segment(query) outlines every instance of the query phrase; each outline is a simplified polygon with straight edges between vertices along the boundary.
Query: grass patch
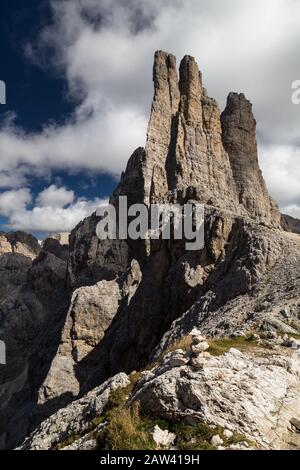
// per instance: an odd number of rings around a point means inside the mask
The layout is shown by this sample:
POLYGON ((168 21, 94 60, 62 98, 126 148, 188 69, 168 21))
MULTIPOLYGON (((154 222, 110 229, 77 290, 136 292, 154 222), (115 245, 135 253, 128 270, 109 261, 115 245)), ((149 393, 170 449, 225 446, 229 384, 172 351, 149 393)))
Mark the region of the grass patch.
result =
POLYGON ((164 355, 168 353, 173 352, 179 349, 182 349, 183 351, 187 351, 188 349, 192 344, 192 339, 191 335, 187 335, 185 336, 180 338, 173 343, 168 347, 164 353, 164 355))
POLYGON ((129 375, 130 383, 128 386, 119 388, 111 392, 107 403, 105 406, 101 416, 97 416, 91 420, 87 428, 80 434, 75 433, 68 436, 63 439, 56 447, 56 449, 61 449, 73 443, 80 438, 96 429, 98 425, 104 422, 113 418, 125 404, 129 395, 130 395, 141 376, 140 372, 135 372, 129 375))
POLYGON ((131 408, 125 407, 121 409, 115 410, 111 417, 109 424, 104 429, 100 431, 97 437, 97 442, 98 448, 102 450, 106 449, 113 450, 151 450, 155 449, 155 443, 151 435, 146 429, 142 418, 139 411, 139 405, 136 401, 131 408))
POLYGON ((172 430, 177 434, 176 446, 180 450, 213 450, 217 449, 211 444, 211 438, 217 434, 224 440, 223 446, 228 447, 232 444, 238 444, 246 441, 252 447, 253 443, 246 439, 244 435, 234 432, 232 438, 226 438, 223 434, 224 429, 219 426, 212 427, 204 422, 200 422, 195 425, 186 425, 181 423, 177 423, 172 430))
POLYGON ((292 337, 297 340, 299 340, 300 338, 300 334, 287 333, 282 333, 282 336, 285 334, 290 338, 292 337))
POLYGON ((266 347, 262 344, 257 344, 257 342, 250 339, 250 337, 239 337, 229 338, 225 337, 216 339, 208 340, 210 346, 208 350, 213 356, 219 356, 229 351, 230 348, 235 348, 241 351, 245 351, 251 348, 262 348, 266 347))
POLYGON ((204 423, 199 423, 195 425, 186 425, 181 423, 175 424, 174 431, 177 436, 176 446, 180 450, 213 450, 217 449, 210 443, 212 437, 217 434, 222 435, 222 429, 217 427, 212 429, 208 424, 204 423))
POLYGON ((66 437, 60 442, 59 442, 55 448, 55 449, 60 450, 72 444, 76 441, 81 437, 79 434, 73 434, 66 437))
POLYGON ((136 384, 141 377, 141 372, 135 372, 129 375, 130 384, 125 387, 121 388, 117 388, 117 389, 111 392, 107 403, 104 408, 103 412, 101 416, 102 422, 107 420, 111 418, 111 415, 115 415, 113 414, 124 406, 130 394, 131 394, 136 384))

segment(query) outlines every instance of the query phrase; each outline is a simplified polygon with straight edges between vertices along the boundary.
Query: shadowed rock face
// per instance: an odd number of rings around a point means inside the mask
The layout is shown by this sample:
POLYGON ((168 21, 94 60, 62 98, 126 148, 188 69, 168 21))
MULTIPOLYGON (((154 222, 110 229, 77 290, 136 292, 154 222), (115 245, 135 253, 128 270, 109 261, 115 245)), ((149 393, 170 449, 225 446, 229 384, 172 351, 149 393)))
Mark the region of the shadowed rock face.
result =
POLYGON ((56 349, 66 307, 67 295, 65 290, 66 270, 66 261, 47 251, 47 245, 41 250, 39 243, 33 236, 20 232, 10 233, 5 236, 6 252, 0 255, 0 337, 6 344, 7 365, 0 365, 0 439, 1 447, 13 447, 27 431, 32 412, 35 408, 35 394, 43 380, 56 349))

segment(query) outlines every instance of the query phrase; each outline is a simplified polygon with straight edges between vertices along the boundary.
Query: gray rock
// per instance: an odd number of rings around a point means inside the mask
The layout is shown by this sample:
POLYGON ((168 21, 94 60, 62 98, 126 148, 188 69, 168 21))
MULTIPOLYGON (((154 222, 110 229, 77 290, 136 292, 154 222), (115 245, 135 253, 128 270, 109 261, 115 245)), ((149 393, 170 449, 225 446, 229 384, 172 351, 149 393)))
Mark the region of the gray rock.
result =
POLYGON ((139 400, 143 411, 150 412, 154 409, 157 415, 165 419, 195 421, 199 420, 225 428, 229 426, 232 431, 236 431, 255 441, 261 448, 288 448, 291 437, 288 432, 288 427, 290 420, 298 411, 300 400, 300 374, 299 361, 297 357, 288 358, 284 356, 252 357, 233 348, 223 356, 213 357, 203 362, 202 367, 196 368, 188 365, 182 368, 164 368, 164 365, 152 370, 149 377, 145 376, 137 386, 131 401, 139 400), (269 440, 268 445, 264 440, 267 435, 269 440))
POLYGON ((176 434, 172 433, 167 430, 163 430, 157 425, 155 425, 154 430, 152 434, 153 439, 157 445, 157 446, 162 447, 168 447, 174 444, 176 438, 176 434))
POLYGON ((226 437, 228 439, 232 438, 233 434, 233 432, 227 429, 226 428, 223 432, 224 437, 226 437))
POLYGON ((216 447, 221 446, 224 442, 222 438, 217 434, 215 435, 211 438, 211 444, 216 447))
POLYGON ((43 422, 24 442, 18 449, 21 450, 49 450, 62 443, 68 436, 81 435, 88 429, 93 419, 100 416, 109 398, 111 391, 127 386, 130 382, 126 374, 120 373, 78 400, 63 408, 43 422))

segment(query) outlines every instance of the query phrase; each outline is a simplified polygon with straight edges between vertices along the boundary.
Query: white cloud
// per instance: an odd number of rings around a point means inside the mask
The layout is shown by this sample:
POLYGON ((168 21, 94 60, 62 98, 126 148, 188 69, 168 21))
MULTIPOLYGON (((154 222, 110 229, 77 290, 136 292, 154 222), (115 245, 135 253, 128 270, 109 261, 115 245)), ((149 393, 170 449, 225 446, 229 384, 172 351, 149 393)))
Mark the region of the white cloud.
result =
POLYGON ((287 214, 295 218, 296 218, 300 219, 300 205, 290 205, 282 207, 282 213, 287 214))
POLYGON ((73 203, 75 195, 73 190, 69 190, 64 187, 58 187, 53 184, 41 192, 39 194, 36 200, 37 205, 41 207, 45 207, 46 206, 56 208, 62 208, 69 204, 73 203))
POLYGON ((300 67, 297 58, 300 45, 299 19, 300 15, 300 2, 296 0, 222 0, 157 0, 151 3, 138 0, 72 0, 53 0, 54 22, 43 30, 36 42, 27 46, 27 54, 35 62, 55 69, 66 78, 70 95, 79 102, 71 120, 63 125, 47 125, 40 134, 26 134, 14 126, 13 118, 7 120, 0 135, 0 185, 24 185, 24 172, 19 180, 13 177, 20 167, 41 172, 55 168, 97 170, 117 175, 123 169, 130 154, 138 146, 144 144, 146 127, 152 94, 151 74, 153 54, 156 49, 165 49, 181 57, 187 53, 195 56, 203 73, 204 81, 210 95, 216 97, 222 107, 229 90, 243 91, 254 104, 260 139, 261 160, 267 184, 282 207, 298 204, 299 150, 300 106, 293 105, 291 99, 291 83, 300 78, 300 67), (49 60, 49 50, 53 51, 53 61, 49 60), (270 144, 275 158, 270 154, 270 144))
POLYGON ((261 163, 264 174, 267 175, 268 185, 270 193, 276 201, 279 201, 282 212, 287 213, 293 216, 300 213, 300 148, 292 146, 266 146, 262 148, 261 155, 261 163))
POLYGON ((31 202, 32 198, 29 188, 21 188, 23 189, 5 191, 0 194, 0 215, 5 216, 9 216, 13 213, 19 213, 25 210, 27 205, 31 202))
POLYGON ((10 215, 10 227, 14 230, 50 232, 66 232, 70 231, 82 220, 93 213, 104 201, 95 197, 92 201, 80 200, 66 207, 53 207, 49 206, 43 207, 36 206, 30 210, 12 212, 10 215))
POLYGON ((82 198, 75 200, 73 191, 70 191, 63 187, 59 188, 53 185, 47 188, 38 194, 31 208, 33 198, 28 188, 6 191, 0 194, 0 215, 7 217, 8 221, 7 225, 10 230, 19 230, 49 232, 54 231, 65 232, 70 231, 82 220, 93 213, 101 205, 107 203, 107 200, 96 198, 88 200, 82 198))

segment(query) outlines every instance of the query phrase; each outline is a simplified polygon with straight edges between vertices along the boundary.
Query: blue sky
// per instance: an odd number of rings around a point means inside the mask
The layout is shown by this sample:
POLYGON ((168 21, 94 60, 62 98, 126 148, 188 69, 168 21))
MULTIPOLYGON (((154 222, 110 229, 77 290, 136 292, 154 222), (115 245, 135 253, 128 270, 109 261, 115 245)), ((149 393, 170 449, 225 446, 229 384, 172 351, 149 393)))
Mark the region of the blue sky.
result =
MULTIPOLYGON (((21 1, 17 0, 2 0, 1 5, 0 36, 1 78, 6 84, 6 105, 0 105, 0 121, 4 121, 9 113, 15 113, 14 124, 28 133, 40 133, 46 124, 53 121, 59 125, 71 119, 78 103, 77 99, 72 99, 68 94, 67 82, 64 77, 54 71, 41 67, 28 59, 24 51, 25 45, 36 40, 42 28, 51 23, 53 19, 52 10, 48 1, 32 0, 21 1)), ((51 168, 44 174, 38 175, 27 173, 26 178, 26 187, 30 188, 32 200, 28 205, 29 211, 34 205, 34 201, 38 194, 54 183, 58 187, 63 186, 75 192, 77 198, 84 198, 88 200, 107 198, 117 184, 117 176, 93 170, 67 169, 51 168)), ((6 231, 10 230, 9 217, 0 215, 0 230, 6 231)), ((39 237, 44 237, 46 233, 36 230, 30 230, 39 237)), ((10 189, 10 185, 1 188, 0 193, 10 189)), ((99 160, 101 157, 101 153, 99 148, 99 160)))
POLYGON ((152 66, 154 50, 161 49, 174 53, 179 60, 187 53, 196 58, 209 94, 218 100, 222 111, 229 91, 244 92, 252 102, 258 128, 259 160, 270 192, 285 212, 300 218, 300 106, 291 104, 292 82, 300 78, 300 2, 296 0, 160 0, 152 1, 130 0, 2 0, 0 10, 0 79, 7 83, 7 105, 0 105, 0 230, 26 230, 42 237, 50 231, 69 231, 83 218, 91 213, 111 193, 134 148, 145 144, 146 130, 153 91, 152 66))

